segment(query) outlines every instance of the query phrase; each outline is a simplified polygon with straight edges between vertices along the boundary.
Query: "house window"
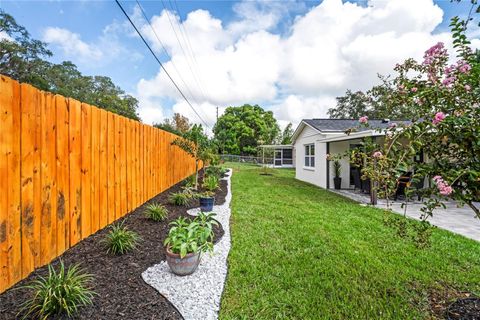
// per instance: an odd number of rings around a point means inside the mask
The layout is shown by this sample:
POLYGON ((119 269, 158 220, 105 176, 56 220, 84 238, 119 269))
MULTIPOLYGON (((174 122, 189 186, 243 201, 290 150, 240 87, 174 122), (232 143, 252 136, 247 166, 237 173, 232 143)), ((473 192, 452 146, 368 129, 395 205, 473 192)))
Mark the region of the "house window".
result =
POLYGON ((315 151, 314 144, 307 144, 309 145, 305 145, 305 164, 304 162, 305 167, 315 167, 315 151))

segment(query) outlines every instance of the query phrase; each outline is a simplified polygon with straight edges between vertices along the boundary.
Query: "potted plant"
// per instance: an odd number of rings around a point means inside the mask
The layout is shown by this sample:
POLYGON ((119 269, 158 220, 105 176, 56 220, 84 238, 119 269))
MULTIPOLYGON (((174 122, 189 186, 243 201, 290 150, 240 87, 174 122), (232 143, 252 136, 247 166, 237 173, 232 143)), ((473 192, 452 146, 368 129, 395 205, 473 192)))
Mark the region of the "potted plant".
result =
POLYGON ((197 269, 201 259, 201 253, 206 252, 213 251, 213 226, 219 224, 213 217, 216 215, 212 213, 208 214, 201 212, 198 217, 193 220, 181 217, 170 223, 171 227, 167 237, 164 242, 166 249, 166 259, 169 266, 173 273, 177 275, 183 276, 191 274, 197 269))
POLYGON ((334 177, 334 188, 337 190, 341 189, 341 180, 342 180, 340 176, 341 174, 341 164, 339 160, 335 160, 333 161, 334 177))
POLYGON ((210 175, 210 176, 205 177, 203 182, 203 186, 206 191, 200 194, 199 197, 200 207, 201 211, 205 212, 209 212, 213 210, 214 202, 215 198, 214 197, 215 192, 219 187, 219 179, 215 176, 214 175, 210 175))

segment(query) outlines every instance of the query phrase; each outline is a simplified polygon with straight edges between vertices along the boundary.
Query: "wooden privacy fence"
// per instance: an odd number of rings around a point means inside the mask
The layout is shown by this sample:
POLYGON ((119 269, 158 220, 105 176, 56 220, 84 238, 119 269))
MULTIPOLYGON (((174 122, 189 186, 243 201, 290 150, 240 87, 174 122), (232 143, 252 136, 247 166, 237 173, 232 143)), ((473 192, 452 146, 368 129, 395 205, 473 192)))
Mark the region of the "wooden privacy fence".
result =
POLYGON ((80 241, 123 216, 151 198, 195 172, 194 159, 170 142, 178 136, 77 101, 38 90, 28 84, 21 84, 7 77, 0 76, 0 293, 27 276, 36 268, 46 264, 80 241))

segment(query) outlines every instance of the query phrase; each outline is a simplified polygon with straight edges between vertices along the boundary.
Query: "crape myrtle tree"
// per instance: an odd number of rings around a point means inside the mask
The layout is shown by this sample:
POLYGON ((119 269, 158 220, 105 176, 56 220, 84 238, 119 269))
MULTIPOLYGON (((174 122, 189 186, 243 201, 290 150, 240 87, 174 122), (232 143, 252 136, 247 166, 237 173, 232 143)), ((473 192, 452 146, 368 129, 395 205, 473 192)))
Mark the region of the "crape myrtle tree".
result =
POLYGON ((179 147, 195 159, 195 190, 198 190, 198 175, 200 160, 205 164, 212 159, 213 160, 215 147, 212 142, 203 131, 202 125, 195 124, 186 132, 172 142, 172 145, 175 145, 179 147))
MULTIPOLYGON (((398 75, 393 80, 394 87, 389 95, 392 108, 409 109, 411 114, 410 124, 392 122, 389 128, 385 129, 385 138, 383 143, 367 142, 365 148, 352 154, 352 159, 363 166, 363 175, 377 182, 376 190, 385 190, 386 196, 396 185, 395 178, 402 172, 413 171, 413 181, 428 178, 431 182, 424 191, 426 195, 422 212, 423 219, 427 219, 436 207, 443 206, 443 200, 453 199, 464 205, 468 205, 480 219, 480 209, 476 203, 480 198, 480 61, 478 53, 473 51, 466 36, 466 23, 455 16, 451 23, 453 42, 456 55, 454 59, 447 51, 443 43, 438 43, 426 51, 422 63, 410 58, 394 68, 398 75), (414 156, 422 152, 426 160, 422 163, 415 163, 414 156), (380 178, 379 175, 388 177, 388 179, 380 178)), ((360 117, 361 125, 368 126, 368 116, 360 117)))
POLYGON ((215 140, 218 141, 221 153, 248 155, 256 155, 258 146, 260 141, 266 144, 274 143, 279 135, 280 131, 278 124, 271 111, 266 111, 258 105, 253 105, 246 104, 238 107, 228 107, 222 116, 220 116, 213 130, 215 136, 215 140))

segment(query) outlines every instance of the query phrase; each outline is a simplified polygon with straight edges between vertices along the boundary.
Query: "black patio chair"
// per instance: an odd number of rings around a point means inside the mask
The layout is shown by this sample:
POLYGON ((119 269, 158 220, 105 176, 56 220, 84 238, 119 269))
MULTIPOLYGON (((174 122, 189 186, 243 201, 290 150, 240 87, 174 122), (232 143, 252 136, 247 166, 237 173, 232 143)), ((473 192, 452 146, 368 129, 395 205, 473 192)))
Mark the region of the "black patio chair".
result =
POLYGON ((360 176, 360 169, 358 168, 353 168, 352 170, 352 174, 354 183, 354 187, 355 191, 357 189, 362 190, 362 182, 360 176))
POLYGON ((399 199, 397 198, 403 197, 404 199, 405 195, 405 190, 409 182, 410 183, 412 179, 412 172, 406 172, 406 173, 400 176, 397 180, 397 185, 396 190, 394 195, 394 199, 395 201, 399 199))

